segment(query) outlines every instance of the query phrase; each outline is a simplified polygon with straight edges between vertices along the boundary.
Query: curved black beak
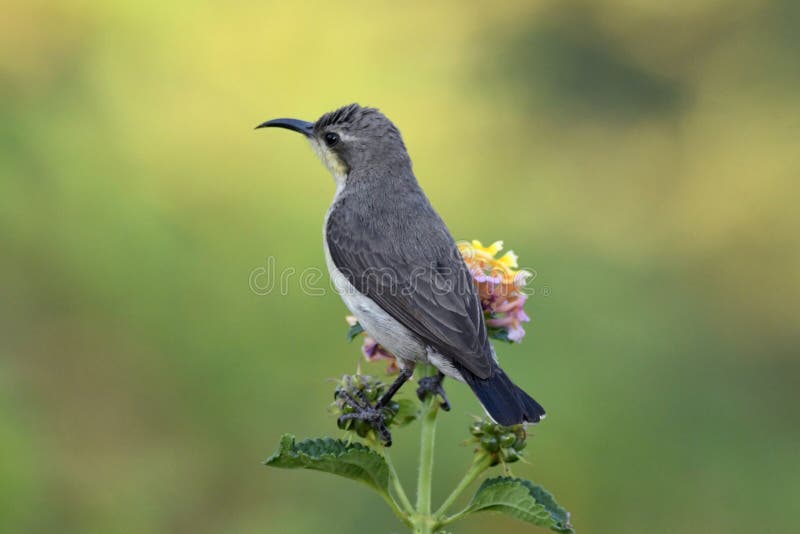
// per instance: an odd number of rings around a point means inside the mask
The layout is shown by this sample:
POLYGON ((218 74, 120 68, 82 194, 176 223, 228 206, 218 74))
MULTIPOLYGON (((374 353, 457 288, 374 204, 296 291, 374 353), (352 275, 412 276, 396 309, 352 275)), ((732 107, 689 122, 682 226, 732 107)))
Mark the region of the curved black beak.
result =
POLYGON ((280 118, 267 121, 257 126, 256 129, 268 127, 275 127, 287 129, 300 133, 309 138, 313 132, 313 123, 291 118, 280 118))

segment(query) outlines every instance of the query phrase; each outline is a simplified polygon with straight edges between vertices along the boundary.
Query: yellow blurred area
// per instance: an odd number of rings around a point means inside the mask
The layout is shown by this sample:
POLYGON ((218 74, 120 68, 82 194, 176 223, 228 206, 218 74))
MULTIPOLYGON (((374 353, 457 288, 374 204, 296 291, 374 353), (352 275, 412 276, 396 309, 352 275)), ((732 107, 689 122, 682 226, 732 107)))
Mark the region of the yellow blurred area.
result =
MULTIPOLYGON (((0 532, 399 532, 403 527, 364 487, 318 474, 269 470, 259 465, 284 433, 339 436, 327 407, 333 387, 327 379, 354 371, 360 350, 345 342, 344 307, 335 294, 304 295, 295 273, 285 294, 257 295, 248 286, 249 275, 273 256, 279 269, 324 268, 320 230, 334 184, 303 141, 287 132, 253 130, 254 125, 277 116, 311 120, 350 101, 381 108, 401 129, 421 183, 457 239, 502 240, 535 275, 524 344, 498 347, 505 369, 549 410, 529 443, 530 463, 514 469, 554 491, 580 532, 792 532, 800 529, 793 505, 800 492, 800 433, 796 415, 800 300, 800 211, 796 209, 800 156, 800 4, 790 0, 706 0, 676 5, 643 0, 471 2, 62 2, 11 0, 0 22, 0 532)), ((450 383, 454 411, 442 417, 434 499, 441 500, 469 462, 470 450, 459 446, 478 404, 464 386, 450 383)), ((406 484, 414 481, 416 434, 413 428, 397 432, 394 456, 406 484)), ((454 532, 515 532, 523 527, 500 516, 488 515, 455 525, 454 532)))

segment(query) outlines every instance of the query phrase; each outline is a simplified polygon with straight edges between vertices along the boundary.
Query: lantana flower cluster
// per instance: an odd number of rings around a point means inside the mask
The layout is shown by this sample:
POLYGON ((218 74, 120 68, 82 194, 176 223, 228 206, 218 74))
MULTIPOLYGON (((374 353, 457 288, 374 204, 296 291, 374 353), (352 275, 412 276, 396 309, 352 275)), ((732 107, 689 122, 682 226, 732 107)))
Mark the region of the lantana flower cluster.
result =
MULTIPOLYGON (((497 258, 503 247, 503 241, 497 241, 486 247, 478 240, 458 242, 458 247, 472 276, 484 313, 489 336, 496 339, 514 343, 520 343, 526 334, 522 324, 531 321, 523 309, 528 297, 522 292, 531 274, 528 270, 518 269, 518 257, 512 250, 497 258)), ((364 338, 361 351, 368 362, 388 361, 387 374, 396 374, 399 370, 396 358, 367 334, 364 338)), ((356 318, 348 315, 346 319, 350 327, 350 339, 361 331, 356 318)))
POLYGON ((486 318, 486 323, 492 337, 506 340, 510 342, 521 342, 525 334, 522 324, 530 320, 523 308, 528 297, 522 291, 531 273, 525 270, 518 270, 518 257, 512 250, 497 258, 498 253, 503 249, 503 241, 497 241, 485 248, 480 241, 474 240, 470 242, 459 242, 458 247, 473 277, 486 318))

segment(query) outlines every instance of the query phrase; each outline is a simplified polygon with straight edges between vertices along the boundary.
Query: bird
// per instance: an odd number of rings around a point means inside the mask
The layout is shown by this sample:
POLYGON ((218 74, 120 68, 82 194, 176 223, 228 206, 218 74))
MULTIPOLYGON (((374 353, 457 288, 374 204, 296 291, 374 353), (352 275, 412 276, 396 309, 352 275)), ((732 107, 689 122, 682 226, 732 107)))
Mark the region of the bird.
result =
POLYGON ((399 129, 378 109, 353 103, 323 115, 314 122, 290 118, 271 119, 255 128, 284 128, 304 135, 335 180, 334 198, 324 218, 323 241, 326 263, 334 287, 367 334, 395 356, 401 369, 399 375, 374 406, 355 405, 356 415, 350 415, 376 424, 385 442, 391 443, 391 436, 381 420, 382 409, 412 376, 417 363, 431 364, 438 372, 419 381, 418 396, 440 395, 443 410, 451 409, 441 381, 446 377, 468 384, 493 422, 506 426, 538 422, 545 417, 545 409, 502 371, 489 338, 480 301, 470 272, 450 232, 420 186, 412 168, 412 162, 399 129))

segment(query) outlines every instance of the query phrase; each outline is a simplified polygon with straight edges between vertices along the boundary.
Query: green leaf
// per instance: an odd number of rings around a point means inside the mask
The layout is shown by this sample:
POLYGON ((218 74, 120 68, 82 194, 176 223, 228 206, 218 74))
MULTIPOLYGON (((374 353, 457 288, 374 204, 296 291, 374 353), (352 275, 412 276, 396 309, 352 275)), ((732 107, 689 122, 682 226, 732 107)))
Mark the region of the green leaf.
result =
POLYGON ((503 327, 487 327, 487 332, 489 337, 497 340, 502 341, 509 343, 513 343, 513 341, 508 337, 509 333, 507 328, 503 327))
POLYGON ((348 342, 351 342, 353 339, 364 331, 363 327, 358 322, 348 328, 347 337, 348 342))
POLYGON ((382 455, 370 448, 359 443, 349 443, 342 440, 335 440, 331 438, 309 439, 297 442, 292 434, 284 434, 281 439, 279 449, 263 463, 268 466, 291 469, 302 468, 327 472, 364 483, 385 495, 389 495, 389 469, 382 455))
POLYGON ((418 408, 415 402, 409 399, 399 399, 397 402, 399 406, 398 412, 394 415, 393 424, 400 426, 404 426, 414 421, 418 416, 418 408))
POLYGON ((495 511, 509 515, 517 519, 559 532, 573 534, 574 530, 569 521, 569 514, 557 503, 552 495, 540 486, 534 484, 527 480, 510 477, 499 477, 485 480, 477 491, 467 509, 468 512, 495 511))

